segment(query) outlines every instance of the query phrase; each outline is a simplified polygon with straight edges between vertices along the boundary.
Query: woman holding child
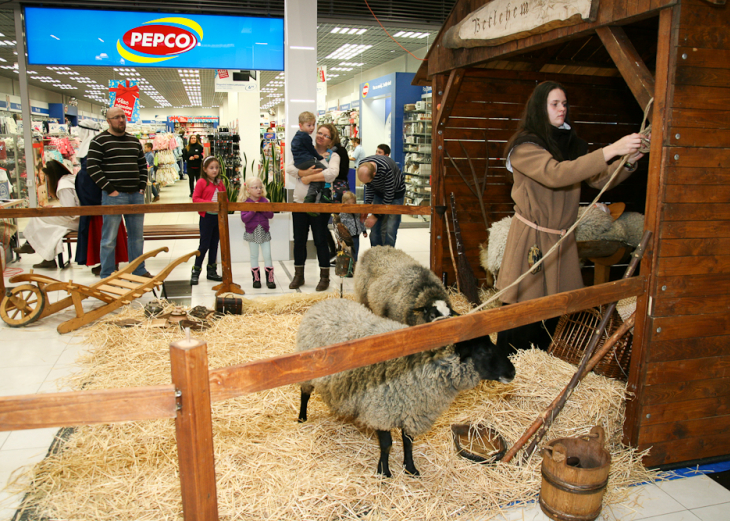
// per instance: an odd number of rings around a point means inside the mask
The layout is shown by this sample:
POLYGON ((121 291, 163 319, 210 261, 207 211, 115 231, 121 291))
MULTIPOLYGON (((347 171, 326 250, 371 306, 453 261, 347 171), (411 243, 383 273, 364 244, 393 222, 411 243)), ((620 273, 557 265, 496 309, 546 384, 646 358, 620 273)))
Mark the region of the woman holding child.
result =
MULTIPOLYGON (((294 212, 292 216, 294 241, 294 256, 295 274, 289 288, 296 289, 304 284, 304 269, 307 253, 306 245, 310 227, 311 228, 320 268, 320 279, 315 291, 325 291, 329 286, 330 255, 327 242, 329 213, 321 213, 313 217, 305 212, 294 212)), ((337 129, 331 124, 323 124, 318 126, 315 135, 315 148, 319 154, 325 158, 321 162, 327 167, 324 171, 313 166, 305 170, 298 170, 291 161, 286 167, 287 174, 295 180, 293 195, 295 203, 303 203, 308 191, 308 185, 312 182, 322 182, 331 183, 337 178, 340 171, 340 155, 336 153, 330 155, 328 151, 338 139, 337 129)))

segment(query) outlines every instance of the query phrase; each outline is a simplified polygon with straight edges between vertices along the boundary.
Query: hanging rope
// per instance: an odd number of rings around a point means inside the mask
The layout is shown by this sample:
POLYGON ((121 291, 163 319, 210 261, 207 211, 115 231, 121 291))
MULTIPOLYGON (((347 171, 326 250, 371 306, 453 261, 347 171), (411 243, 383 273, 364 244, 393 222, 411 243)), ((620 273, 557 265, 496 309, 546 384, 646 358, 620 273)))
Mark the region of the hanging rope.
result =
POLYGON ((427 59, 422 59, 417 57, 400 44, 385 28, 373 11, 370 6, 367 0, 364 0, 366 5, 374 18, 378 23, 385 33, 400 47, 414 58, 420 61, 427 61, 427 59))
MULTIPOLYGON (((495 294, 479 306, 469 312, 470 313, 477 312, 503 295, 509 289, 518 284, 532 272, 536 268, 542 264, 552 253, 558 249, 560 245, 577 227, 588 215, 593 210, 588 210, 569 228, 565 234, 543 257, 512 283, 495 294)), ((649 110, 653 101, 652 97, 647 104, 645 109, 640 131, 642 144, 638 152, 645 154, 649 152, 650 142, 648 137, 651 132, 651 124, 646 125, 649 110)), ((617 167, 611 176, 609 180, 600 191, 589 206, 590 209, 597 203, 602 195, 608 188, 627 162, 629 154, 623 156, 617 167)))

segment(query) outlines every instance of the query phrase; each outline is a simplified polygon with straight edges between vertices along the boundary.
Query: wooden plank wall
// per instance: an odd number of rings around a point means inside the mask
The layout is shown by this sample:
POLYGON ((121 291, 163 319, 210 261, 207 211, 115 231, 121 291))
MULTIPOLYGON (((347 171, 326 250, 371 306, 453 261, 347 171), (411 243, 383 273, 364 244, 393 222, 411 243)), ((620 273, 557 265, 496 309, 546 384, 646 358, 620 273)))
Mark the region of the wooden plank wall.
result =
MULTIPOLYGON (((434 163, 433 204, 437 206, 449 201, 451 191, 455 194, 457 212, 467 257, 477 278, 483 283, 487 275, 479 264, 479 245, 488 239, 479 203, 447 156, 447 151, 469 182, 473 187, 469 158, 480 181, 486 174, 487 182, 482 198, 487 210, 489 224, 512 214, 511 185, 506 181, 503 150, 506 142, 515 131, 525 103, 538 82, 549 80, 558 81, 566 87, 577 132, 588 142, 591 150, 604 146, 627 134, 638 130, 643 113, 621 78, 604 78, 482 69, 469 69, 466 73, 453 109, 442 135, 438 135, 435 123, 434 148, 443 143, 443 155, 434 154, 434 163)), ((626 201, 634 211, 642 211, 646 190, 646 167, 642 165, 641 170, 632 176, 632 181, 604 194, 603 201, 626 201)), ((447 240, 439 240, 440 233, 432 233, 432 270, 439 275, 446 271, 449 285, 455 281, 447 240)), ((437 74, 433 89, 436 95, 445 76, 437 74)), ((597 192, 586 188, 583 201, 590 202, 597 192)), ((437 228, 446 236, 446 229, 442 225, 437 228)))
POLYGON ((644 357, 637 389, 637 404, 627 417, 627 440, 641 450, 652 447, 646 463, 652 465, 670 464, 730 454, 730 28, 730 5, 714 6, 701 0, 683 0, 674 21, 671 52, 676 65, 669 77, 673 93, 668 102, 666 132, 663 150, 663 198, 660 202, 658 230, 659 240, 655 263, 655 282, 650 289, 654 301, 645 332, 644 357))

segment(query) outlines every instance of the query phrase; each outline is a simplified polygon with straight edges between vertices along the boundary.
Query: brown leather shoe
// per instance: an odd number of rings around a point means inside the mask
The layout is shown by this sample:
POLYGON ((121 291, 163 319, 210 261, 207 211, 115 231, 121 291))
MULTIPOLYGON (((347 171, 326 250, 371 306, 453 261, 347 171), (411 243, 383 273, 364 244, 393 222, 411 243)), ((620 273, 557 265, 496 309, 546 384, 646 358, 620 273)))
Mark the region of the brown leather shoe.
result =
POLYGON ((149 272, 147 271, 140 276, 148 278, 153 278, 153 275, 149 272))
POLYGON ((56 261, 53 259, 51 260, 45 260, 40 263, 33 265, 33 268, 38 269, 56 269, 57 267, 56 261))
POLYGON ((305 282, 304 277, 304 266, 295 266, 295 274, 289 286, 289 289, 297 289, 302 286, 305 282))
POLYGON ((27 240, 22 246, 14 248, 13 249, 14 252, 20 254, 32 254, 36 252, 27 240))
POLYGON ((320 280, 318 284, 315 289, 317 291, 323 291, 328 289, 330 281, 329 274, 330 268, 320 268, 320 280))

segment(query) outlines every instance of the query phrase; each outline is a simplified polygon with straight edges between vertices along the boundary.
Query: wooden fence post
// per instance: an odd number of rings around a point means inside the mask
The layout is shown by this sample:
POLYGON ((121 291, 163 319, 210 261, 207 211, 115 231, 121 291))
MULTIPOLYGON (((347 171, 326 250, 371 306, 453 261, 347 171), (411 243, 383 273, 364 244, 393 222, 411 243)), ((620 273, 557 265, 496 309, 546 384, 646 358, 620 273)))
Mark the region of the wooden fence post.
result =
POLYGON ((171 343, 170 350, 173 383, 175 387, 177 400, 176 432, 184 519, 188 521, 216 521, 218 518, 212 426, 211 403, 208 371, 207 344, 194 338, 171 343))
POLYGON ((219 207, 218 214, 222 275, 223 281, 211 289, 216 290, 216 296, 226 293, 245 294, 244 290, 237 284, 233 282, 232 278, 230 242, 228 219, 228 200, 226 192, 218 191, 218 201, 219 207))

